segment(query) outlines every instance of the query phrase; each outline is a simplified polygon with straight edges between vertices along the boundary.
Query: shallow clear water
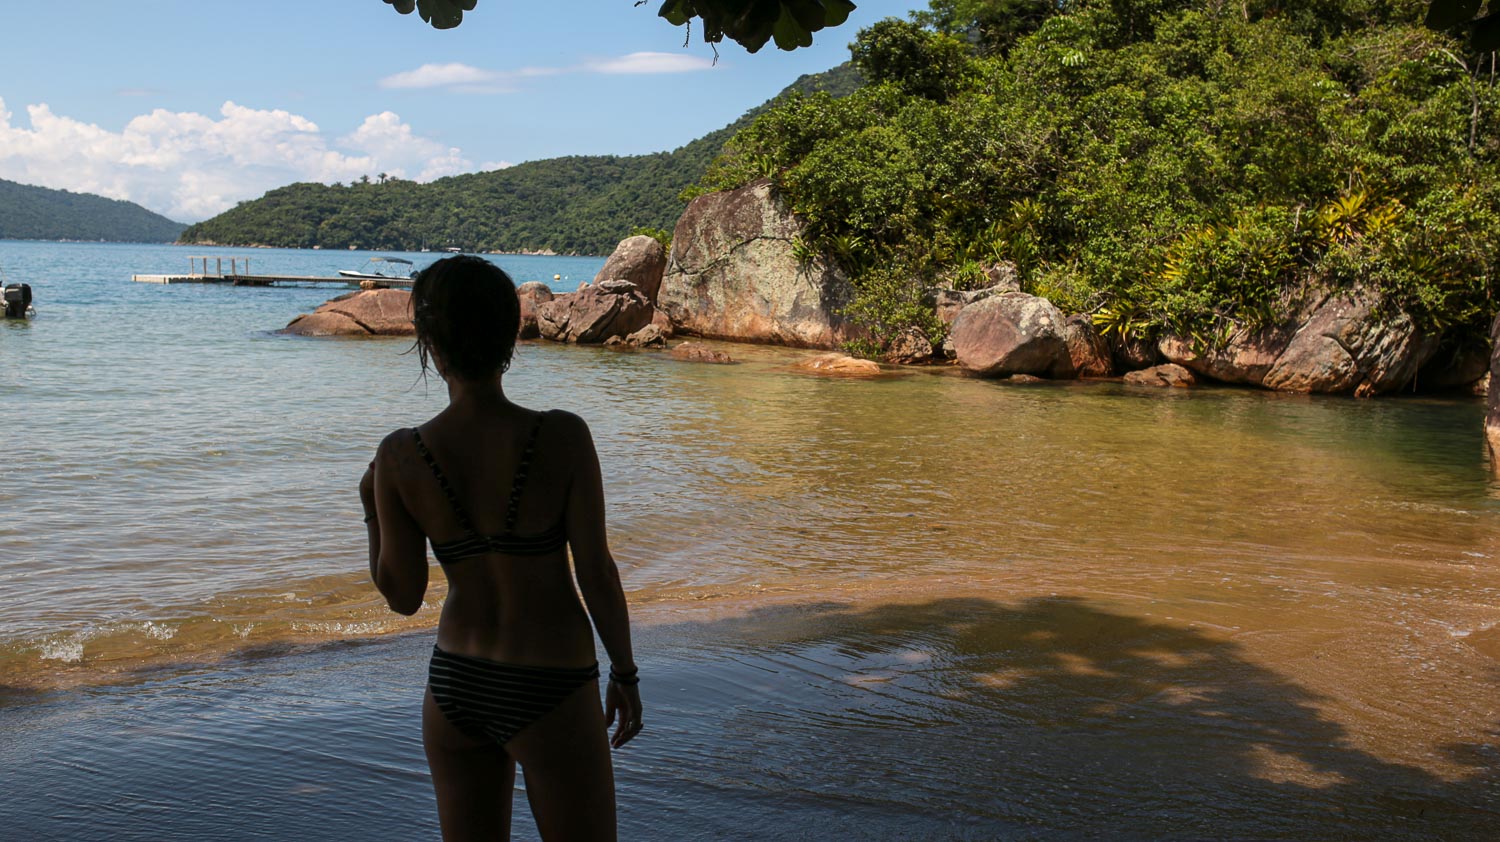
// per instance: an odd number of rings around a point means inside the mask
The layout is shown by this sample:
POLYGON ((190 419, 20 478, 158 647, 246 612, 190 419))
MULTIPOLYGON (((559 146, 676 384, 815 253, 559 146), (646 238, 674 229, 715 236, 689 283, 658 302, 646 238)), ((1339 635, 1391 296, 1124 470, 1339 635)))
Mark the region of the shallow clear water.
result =
MULTIPOLYGON (((832 832, 853 815, 884 835, 1021 836, 1122 832, 1142 838, 1472 835, 1499 820, 1500 488, 1488 478, 1476 399, 1312 399, 1238 390, 1160 391, 1103 383, 1011 387, 928 369, 868 382, 822 378, 788 368, 804 352, 727 345, 738 366, 679 364, 658 353, 526 344, 506 386, 520 402, 573 410, 591 421, 605 467, 613 542, 641 631, 643 662, 657 670, 650 739, 620 755, 624 825, 665 838, 732 837, 745 811, 760 811, 764 837, 783 825, 832 832)), ((131 285, 130 273, 173 271, 187 253, 166 247, 0 243, 0 268, 37 288, 39 319, 0 327, 0 686, 77 689, 37 700, 0 692, 0 713, 20 728, 12 755, 51 740, 64 747, 24 778, 116 793, 130 781, 213 768, 216 727, 270 743, 316 726, 286 722, 274 699, 321 687, 331 701, 309 705, 348 726, 381 700, 406 699, 420 683, 419 639, 305 652, 306 646, 432 626, 441 589, 412 621, 390 615, 367 582, 355 482, 380 436, 433 414, 445 400, 440 381, 421 384, 404 340, 310 341, 270 333, 333 294, 330 290, 131 285), (185 717, 182 741, 132 742, 127 734, 198 699, 245 708, 244 723, 185 717), (89 746, 114 740, 136 765, 90 778, 89 746)), ((339 747, 281 746, 307 768, 293 773, 245 748, 246 792, 264 794, 396 752, 384 781, 410 821, 431 829, 431 810, 410 715, 339 747)), ((319 274, 364 262, 363 254, 254 251, 257 270, 319 274)), ((590 279, 599 259, 497 258, 521 280, 590 279)), ((277 801, 275 827, 299 828, 337 796, 309 789, 309 802, 277 801)), ((181 837, 206 834, 214 819, 178 804, 168 810, 181 837)), ((25 809, 17 820, 45 835, 51 818, 25 809)))

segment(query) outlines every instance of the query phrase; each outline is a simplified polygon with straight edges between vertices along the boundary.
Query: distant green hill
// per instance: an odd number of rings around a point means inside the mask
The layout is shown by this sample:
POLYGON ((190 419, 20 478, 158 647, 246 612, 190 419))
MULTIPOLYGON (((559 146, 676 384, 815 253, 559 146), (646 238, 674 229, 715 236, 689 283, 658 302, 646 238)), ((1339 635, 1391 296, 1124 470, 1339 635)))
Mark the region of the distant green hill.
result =
MULTIPOLYGON (((697 182, 727 140, 772 104, 768 101, 732 124, 670 152, 633 156, 572 156, 529 162, 502 170, 450 177, 426 184, 403 180, 337 185, 299 183, 279 188, 184 230, 179 241, 187 243, 341 249, 351 246, 380 250, 412 250, 456 246, 476 250, 525 251, 551 250, 559 253, 606 254, 636 227, 672 228, 681 212, 680 192, 697 182)), ((862 82, 847 63, 824 73, 801 77, 786 90, 825 91, 840 97, 856 90, 862 82)))
POLYGON ((27 185, 0 179, 0 239, 74 240, 128 242, 173 242, 186 226, 132 203, 93 195, 27 185))

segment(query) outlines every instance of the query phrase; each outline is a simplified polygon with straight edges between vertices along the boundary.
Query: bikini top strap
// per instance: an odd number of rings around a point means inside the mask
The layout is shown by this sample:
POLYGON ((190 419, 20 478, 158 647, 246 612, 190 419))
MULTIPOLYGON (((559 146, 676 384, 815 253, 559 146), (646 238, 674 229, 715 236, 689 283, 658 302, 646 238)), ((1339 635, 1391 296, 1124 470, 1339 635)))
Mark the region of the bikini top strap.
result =
POLYGON ((536 443, 543 419, 548 414, 544 411, 538 414, 530 432, 517 467, 508 503, 504 530, 504 534, 508 536, 513 534, 519 511, 521 496, 526 483, 536 443))
POLYGON ((416 447, 433 474, 462 528, 471 535, 478 534, 466 512, 459 502, 446 477, 439 467, 433 456, 423 441, 419 431, 414 427, 412 431, 416 447))

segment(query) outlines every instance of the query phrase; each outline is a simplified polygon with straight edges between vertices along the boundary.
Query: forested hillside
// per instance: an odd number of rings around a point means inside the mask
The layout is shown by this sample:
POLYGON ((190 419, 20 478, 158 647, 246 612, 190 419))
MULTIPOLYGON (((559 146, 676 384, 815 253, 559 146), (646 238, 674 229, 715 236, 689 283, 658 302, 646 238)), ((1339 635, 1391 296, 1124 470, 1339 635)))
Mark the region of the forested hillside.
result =
POLYGON ((842 262, 859 290, 853 314, 883 337, 914 323, 939 337, 943 330, 920 300, 927 286, 972 284, 996 260, 1014 264, 1026 291, 1049 298, 1066 312, 1089 313, 1107 330, 1146 337, 1168 332, 1212 344, 1241 326, 1253 328, 1282 319, 1306 286, 1366 289, 1444 341, 1482 344, 1495 296, 1500 243, 1500 102, 1494 54, 1422 24, 1425 4, 1408 0, 1299 0, 1226 4, 1211 0, 935 0, 917 22, 887 20, 862 31, 853 46, 854 63, 869 83, 850 97, 791 96, 734 139, 699 189, 716 191, 769 177, 809 227, 800 252, 842 262))
MULTIPOLYGON (((698 181, 725 143, 769 106, 769 102, 748 113, 734 124, 670 152, 636 156, 573 156, 525 163, 502 170, 450 177, 427 184, 395 179, 340 185, 300 183, 277 189, 182 231, 181 242, 271 246, 408 250, 456 246, 472 250, 524 251, 551 250, 561 253, 604 254, 639 226, 671 230, 682 210, 681 192, 698 181)), ((804 76, 781 94, 823 92, 837 98, 858 88, 859 77, 847 63, 826 73, 804 76)))
POLYGON ((186 226, 130 202, 110 199, 95 195, 43 188, 0 179, 0 239, 77 240, 127 242, 172 242, 186 226))

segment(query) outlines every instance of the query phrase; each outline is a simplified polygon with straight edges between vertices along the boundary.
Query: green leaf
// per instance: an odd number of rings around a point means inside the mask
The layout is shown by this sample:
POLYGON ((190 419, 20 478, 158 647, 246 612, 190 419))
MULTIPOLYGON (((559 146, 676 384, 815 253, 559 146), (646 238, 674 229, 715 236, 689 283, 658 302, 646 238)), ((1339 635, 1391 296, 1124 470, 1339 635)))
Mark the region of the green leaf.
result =
POLYGON ((836 27, 844 23, 856 8, 856 4, 847 0, 824 0, 825 11, 824 26, 836 27))
POLYGON ((1479 12, 1483 0, 1432 0, 1426 16, 1425 23, 1429 28, 1443 30, 1466 24, 1479 12))
POLYGON ((773 30, 776 43, 778 48, 787 51, 795 50, 796 48, 810 46, 812 42, 812 34, 800 24, 790 10, 783 6, 773 30))
POLYGON ((826 13, 821 0, 783 0, 783 15, 789 11, 799 25, 804 29, 810 32, 817 31, 823 27, 826 13))
POLYGON ((464 10, 473 10, 476 4, 476 0, 416 0, 418 11, 422 19, 438 29, 448 29, 456 27, 461 24, 464 10))
POLYGON ((674 26, 685 26, 695 13, 690 0, 665 0, 658 12, 658 16, 666 20, 674 26))

